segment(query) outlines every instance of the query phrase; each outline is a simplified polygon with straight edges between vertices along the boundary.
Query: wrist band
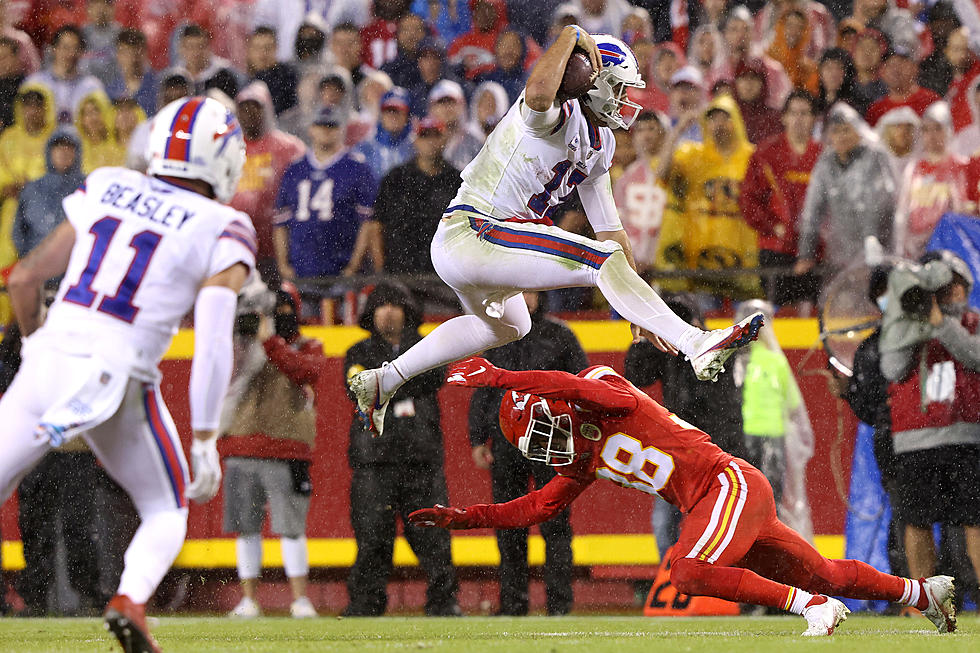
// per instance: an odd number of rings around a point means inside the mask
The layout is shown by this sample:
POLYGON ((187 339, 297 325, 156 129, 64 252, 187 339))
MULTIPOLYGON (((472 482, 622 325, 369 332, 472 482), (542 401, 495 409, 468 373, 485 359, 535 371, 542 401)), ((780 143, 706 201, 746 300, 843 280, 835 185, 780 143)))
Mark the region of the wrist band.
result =
POLYGON ((573 25, 574 29, 575 29, 576 35, 575 44, 577 45, 578 42, 580 38, 580 33, 581 35, 580 29, 577 25, 573 25))

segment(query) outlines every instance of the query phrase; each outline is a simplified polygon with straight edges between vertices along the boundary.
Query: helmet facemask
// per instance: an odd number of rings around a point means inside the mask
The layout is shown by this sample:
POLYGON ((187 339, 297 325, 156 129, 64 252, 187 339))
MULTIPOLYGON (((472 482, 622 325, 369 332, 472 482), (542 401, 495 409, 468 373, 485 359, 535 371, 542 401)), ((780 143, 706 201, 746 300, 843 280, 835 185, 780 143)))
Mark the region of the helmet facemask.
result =
POLYGON ((609 126, 622 129, 629 130, 636 118, 643 109, 640 105, 630 100, 627 95, 629 88, 645 88, 645 83, 642 79, 630 80, 625 80, 615 73, 615 67, 605 67, 599 73, 593 87, 583 99, 587 107, 609 126))
POLYGON ((524 435, 518 441, 518 448, 527 459, 544 463, 551 466, 564 466, 572 463, 575 457, 571 415, 564 413, 553 416, 546 400, 542 399, 530 406, 530 419, 524 435))

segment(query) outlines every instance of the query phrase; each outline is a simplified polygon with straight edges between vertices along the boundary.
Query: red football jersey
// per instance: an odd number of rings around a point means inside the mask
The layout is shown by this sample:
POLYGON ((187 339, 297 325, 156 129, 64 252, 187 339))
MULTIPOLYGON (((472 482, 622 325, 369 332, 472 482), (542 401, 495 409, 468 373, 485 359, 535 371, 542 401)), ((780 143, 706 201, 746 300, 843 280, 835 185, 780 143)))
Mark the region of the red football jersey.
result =
POLYGON ((575 460, 572 464, 555 468, 559 475, 542 488, 509 503, 471 506, 467 508, 470 527, 516 528, 545 521, 564 508, 596 479, 604 479, 657 496, 688 512, 708 490, 719 473, 734 458, 711 442, 707 434, 678 418, 609 367, 595 365, 576 375, 554 371, 500 371, 497 387, 548 398, 565 400, 579 407, 578 416, 573 420, 575 460))

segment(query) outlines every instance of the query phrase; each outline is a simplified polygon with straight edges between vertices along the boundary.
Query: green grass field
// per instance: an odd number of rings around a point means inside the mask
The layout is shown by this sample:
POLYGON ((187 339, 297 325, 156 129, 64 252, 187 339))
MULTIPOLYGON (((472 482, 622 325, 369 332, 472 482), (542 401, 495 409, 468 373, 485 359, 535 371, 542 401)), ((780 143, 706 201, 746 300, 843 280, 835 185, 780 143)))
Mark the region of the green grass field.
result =
MULTIPOLYGON (((592 616, 508 618, 501 617, 340 619, 331 616, 302 622, 284 618, 265 618, 241 623, 222 618, 162 618, 153 630, 166 653, 243 652, 277 653, 343 651, 523 652, 548 653, 577 650, 593 653, 624 653, 635 651, 746 653, 784 653, 788 650, 859 653, 980 652, 980 619, 973 615, 963 615, 958 633, 941 637, 925 619, 852 616, 832 638, 805 639, 798 636, 805 624, 799 617, 663 618, 592 616)), ((23 653, 47 652, 102 653, 118 650, 117 645, 94 619, 0 619, 0 651, 23 653)))

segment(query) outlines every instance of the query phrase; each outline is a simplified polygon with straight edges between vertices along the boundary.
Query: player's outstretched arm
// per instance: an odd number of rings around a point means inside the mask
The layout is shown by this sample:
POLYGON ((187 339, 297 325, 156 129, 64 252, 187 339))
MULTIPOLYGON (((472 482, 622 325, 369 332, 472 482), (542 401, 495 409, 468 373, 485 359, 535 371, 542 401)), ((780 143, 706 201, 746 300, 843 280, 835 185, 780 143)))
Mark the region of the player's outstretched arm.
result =
POLYGON ((620 388, 599 379, 588 379, 561 371, 511 371, 495 367, 484 358, 474 357, 450 365, 446 384, 467 387, 497 387, 552 398, 569 400, 589 409, 608 411, 632 410, 637 407, 637 399, 624 388, 620 388))
POLYGON ((553 106, 559 89, 566 65, 576 46, 588 53, 594 71, 601 70, 601 58, 594 40, 583 28, 571 24, 562 30, 556 40, 537 61, 527 81, 524 100, 528 107, 534 111, 545 112, 553 106))
POLYGON ((437 505, 432 508, 417 510, 409 515, 409 521, 416 526, 456 529, 491 528, 525 528, 551 519, 564 509, 587 488, 591 481, 579 481, 572 478, 558 475, 541 488, 509 502, 494 504, 477 504, 464 509, 437 505))
POLYGON ((75 229, 67 219, 61 223, 36 247, 17 263, 11 273, 7 284, 13 308, 22 334, 27 337, 41 325, 41 288, 46 280, 60 276, 66 271, 75 239, 75 229))
POLYGON ((244 263, 237 263, 206 280, 198 293, 194 312, 195 330, 195 346, 190 379, 190 403, 192 427, 194 434, 191 450, 193 481, 186 489, 186 497, 205 503, 216 495, 220 486, 221 470, 216 445, 221 408, 230 383, 233 359, 232 339, 238 293, 248 277, 249 269, 244 263))

